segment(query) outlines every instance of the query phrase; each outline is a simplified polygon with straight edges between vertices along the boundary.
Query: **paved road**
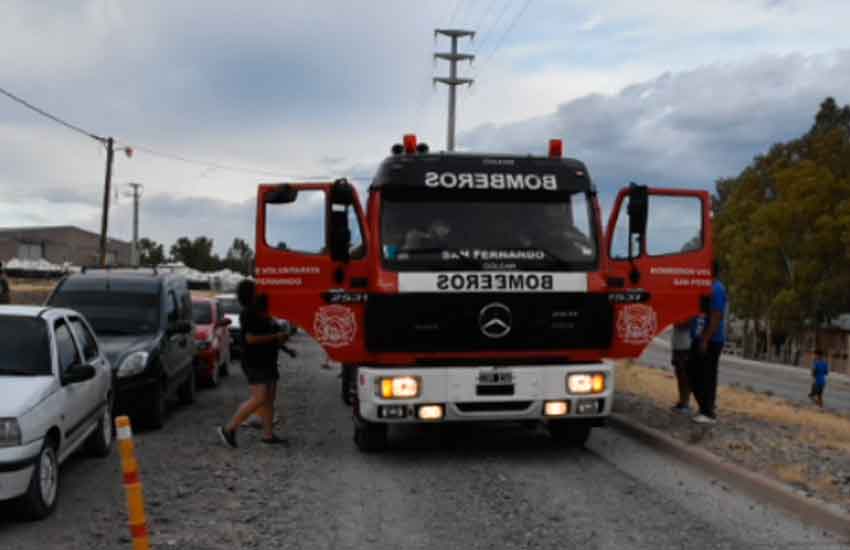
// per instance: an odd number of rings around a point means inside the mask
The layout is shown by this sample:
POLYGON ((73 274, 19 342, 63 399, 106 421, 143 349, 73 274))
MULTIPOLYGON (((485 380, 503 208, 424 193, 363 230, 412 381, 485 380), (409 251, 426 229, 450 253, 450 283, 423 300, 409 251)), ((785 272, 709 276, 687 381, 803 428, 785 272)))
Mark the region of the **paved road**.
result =
MULTIPOLYGON (((769 392, 794 402, 809 403, 808 394, 811 384, 811 376, 806 369, 796 369, 789 367, 775 367, 750 361, 744 361, 734 358, 722 359, 720 366, 719 380, 722 385, 737 385, 743 388, 750 388, 759 393, 769 392)), ((834 376, 829 378, 824 398, 826 409, 850 413, 850 382, 834 376)), ((670 352, 668 346, 656 341, 651 344, 640 358, 639 362, 647 365, 666 368, 670 368, 670 352)))
MULTIPOLYGON (((544 432, 513 426, 469 426, 453 432, 452 443, 440 442, 436 432, 409 429, 392 431, 393 452, 369 456, 358 453, 351 440, 350 414, 339 400, 337 372, 319 369, 320 355, 310 343, 301 342, 299 359, 286 367, 280 396, 293 446, 289 449, 263 447, 256 432, 240 433, 241 448, 236 452, 219 446, 212 428, 245 394, 244 378, 232 376, 218 389, 201 393, 196 405, 176 410, 164 430, 136 435, 155 548, 205 549, 272 548, 334 549, 389 548, 422 549, 525 548, 639 549, 844 548, 830 537, 738 495, 735 491, 610 430, 596 430, 587 449, 569 451, 554 447, 544 432)), ((3 550, 129 548, 117 455, 101 461, 74 457, 63 475, 60 507, 54 516, 37 525, 9 520, 12 510, 0 508, 0 546, 3 550)))

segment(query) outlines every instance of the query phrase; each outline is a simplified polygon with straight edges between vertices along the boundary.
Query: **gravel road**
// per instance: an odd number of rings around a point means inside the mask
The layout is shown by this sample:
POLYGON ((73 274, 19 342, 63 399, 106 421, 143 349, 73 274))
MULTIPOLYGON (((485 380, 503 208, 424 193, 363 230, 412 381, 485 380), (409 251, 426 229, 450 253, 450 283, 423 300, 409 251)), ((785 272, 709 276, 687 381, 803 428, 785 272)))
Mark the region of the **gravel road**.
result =
MULTIPOLYGON (((255 430, 240 433, 241 448, 236 452, 218 445, 213 426, 233 410, 246 391, 242 375, 231 376, 217 389, 200 392, 196 405, 175 409, 164 430, 137 434, 136 441, 155 548, 206 549, 262 548, 347 549, 583 548, 588 549, 845 548, 829 535, 801 525, 738 494, 731 489, 610 430, 596 430, 586 450, 563 450, 552 446, 544 432, 516 426, 463 426, 446 433, 408 429, 392 431, 393 451, 378 455, 360 455, 351 441, 350 414, 339 399, 337 372, 319 369, 321 351, 303 338, 297 345, 301 356, 284 367, 280 399, 287 422, 283 430, 292 440, 291 449, 263 447, 255 430)), ((12 506, 0 506, 0 549, 130 549, 117 453, 105 460, 72 457, 63 472, 59 507, 53 517, 35 525, 14 520, 12 506)))
MULTIPOLYGON (((812 380, 809 370, 802 368, 778 368, 767 365, 760 365, 754 362, 743 362, 734 358, 725 358, 721 360, 719 374, 719 383, 728 386, 735 385, 761 393, 770 392, 775 395, 799 403, 810 403, 808 396, 812 380)), ((850 412, 850 382, 832 375, 828 380, 824 396, 825 409, 845 413, 850 412)), ((670 348, 653 341, 639 359, 639 363, 650 366, 670 368, 670 348)))

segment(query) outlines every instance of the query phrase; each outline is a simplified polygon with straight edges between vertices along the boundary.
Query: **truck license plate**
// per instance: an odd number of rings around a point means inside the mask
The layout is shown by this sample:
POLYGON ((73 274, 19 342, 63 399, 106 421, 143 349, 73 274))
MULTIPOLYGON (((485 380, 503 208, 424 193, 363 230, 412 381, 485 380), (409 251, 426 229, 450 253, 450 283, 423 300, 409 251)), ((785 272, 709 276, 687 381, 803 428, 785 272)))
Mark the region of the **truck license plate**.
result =
POLYGON ((509 385, 513 384, 513 376, 511 371, 483 371, 478 373, 478 385, 509 385))

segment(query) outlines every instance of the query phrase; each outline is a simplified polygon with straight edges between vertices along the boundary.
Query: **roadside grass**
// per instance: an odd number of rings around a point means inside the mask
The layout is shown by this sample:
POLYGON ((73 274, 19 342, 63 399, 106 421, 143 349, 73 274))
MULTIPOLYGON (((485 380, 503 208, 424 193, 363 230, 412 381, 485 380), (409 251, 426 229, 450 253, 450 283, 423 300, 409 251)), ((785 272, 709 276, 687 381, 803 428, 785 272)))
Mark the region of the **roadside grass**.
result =
MULTIPOLYGON (((755 393, 731 387, 721 386, 718 390, 718 408, 721 413, 731 413, 738 414, 775 425, 798 429, 803 441, 815 447, 834 451, 841 450, 850 453, 850 418, 811 407, 794 404, 780 398, 755 393)), ((617 386, 620 390, 650 399, 665 409, 677 399, 675 378, 672 373, 624 361, 617 364, 617 386)))

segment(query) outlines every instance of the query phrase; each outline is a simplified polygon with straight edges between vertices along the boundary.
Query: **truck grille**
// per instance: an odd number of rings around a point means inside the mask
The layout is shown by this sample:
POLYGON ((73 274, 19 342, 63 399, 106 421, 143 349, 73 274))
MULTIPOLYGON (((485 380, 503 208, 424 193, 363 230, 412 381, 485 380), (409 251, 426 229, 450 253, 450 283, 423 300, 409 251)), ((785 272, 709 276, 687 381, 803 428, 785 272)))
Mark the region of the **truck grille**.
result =
POLYGON ((366 305, 366 336, 368 349, 373 352, 392 351, 404 352, 518 350, 595 349, 608 348, 613 335, 613 311, 606 294, 577 293, 469 294, 418 293, 395 295, 371 295, 366 305), (482 332, 479 317, 483 308, 494 303, 502 304, 510 309, 510 331, 501 338, 490 338, 482 332))

